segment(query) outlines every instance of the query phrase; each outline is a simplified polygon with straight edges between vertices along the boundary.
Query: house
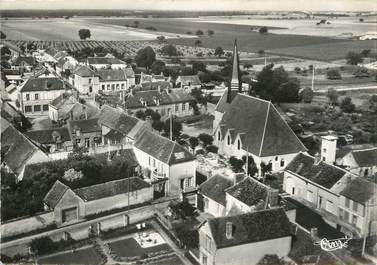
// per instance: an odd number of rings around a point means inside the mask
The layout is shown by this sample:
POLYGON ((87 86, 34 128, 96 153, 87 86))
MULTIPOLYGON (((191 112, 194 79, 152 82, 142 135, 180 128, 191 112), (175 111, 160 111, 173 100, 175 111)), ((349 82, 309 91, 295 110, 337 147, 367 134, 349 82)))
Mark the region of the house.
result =
POLYGON ((1 167, 13 173, 17 176, 17 180, 21 181, 23 177, 25 168, 26 165, 49 161, 48 156, 43 152, 26 137, 9 123, 5 119, 1 118, 1 167))
POLYGON ((156 82, 170 81, 170 79, 169 77, 165 77, 162 72, 159 74, 154 74, 148 75, 150 74, 144 74, 146 73, 142 72, 141 71, 140 76, 139 84, 147 83, 156 82))
POLYGON ((63 127, 59 128, 54 128, 41 130, 37 130, 29 131, 25 132, 25 136, 29 139, 40 148, 46 151, 46 153, 51 153, 63 151, 72 151, 73 147, 70 136, 69 131, 67 127, 63 127))
POLYGON ((139 91, 156 90, 160 89, 163 90, 172 89, 173 87, 171 82, 167 81, 156 81, 152 82, 148 82, 142 83, 138 85, 134 88, 135 91, 139 91))
POLYGON ((155 90, 141 91, 133 91, 127 95, 124 104, 125 108, 128 113, 133 114, 140 110, 152 109, 160 114, 162 118, 166 118, 170 115, 178 116, 179 117, 192 115, 193 113, 192 103, 196 101, 192 96, 183 89, 168 89, 164 90, 160 89, 155 90))
POLYGON ((112 69, 122 69, 127 68, 127 63, 116 58, 110 57, 88 57, 86 63, 91 66, 97 69, 107 69, 111 68, 112 69))
POLYGON ((57 180, 44 198, 43 202, 46 210, 49 209, 53 210, 55 223, 59 226, 67 225, 81 221, 89 216, 108 211, 122 208, 147 202, 153 200, 153 190, 150 184, 137 177, 131 177, 129 178, 116 180, 104 183, 81 188, 73 190, 66 185, 57 180))
POLYGON ((133 143, 138 135, 143 131, 147 129, 149 130, 151 129, 149 123, 128 115, 119 109, 113 108, 105 104, 101 109, 100 113, 98 117, 98 123, 101 127, 102 131, 102 142, 106 145, 114 145, 125 148, 133 143))
POLYGON ((75 93, 71 93, 67 92, 62 94, 58 97, 53 100, 49 105, 49 116, 50 120, 57 122, 61 122, 65 123, 68 120, 74 120, 87 119, 91 117, 92 112, 88 111, 89 107, 82 103, 80 101, 75 93))
POLYGON ((134 152, 139 164, 145 171, 144 175, 146 180, 147 181, 154 184, 155 190, 165 195, 177 195, 182 192, 191 191, 196 187, 196 182, 195 178, 196 174, 196 164, 195 157, 186 149, 177 143, 148 130, 144 130, 136 139, 133 146, 134 152))
POLYGON ((20 108, 25 116, 36 115, 49 115, 49 104, 56 98, 68 90, 69 88, 66 83, 62 80, 58 78, 54 77, 49 77, 47 78, 31 78, 26 81, 22 86, 20 90, 19 96, 20 108))
POLYGON ((340 222, 338 224, 341 230, 348 234, 354 234, 356 230, 358 236, 372 236, 377 235, 377 203, 376 199, 377 189, 377 184, 360 177, 359 177, 349 181, 344 189, 340 193, 339 216, 340 222))
POLYGON ((176 86, 182 88, 187 89, 191 91, 193 89, 200 89, 201 87, 201 82, 198 76, 199 75, 192 75, 188 76, 178 76, 175 83, 176 83, 176 86))
POLYGON ((24 73, 19 69, 2 69, 3 73, 4 72, 6 79, 10 82, 8 83, 13 84, 17 86, 21 84, 25 81, 26 78, 24 73))
POLYGON ((360 150, 353 150, 349 152, 344 156, 341 159, 340 165, 344 166, 348 170, 353 173, 362 177, 372 176, 377 173, 377 147, 373 147, 375 148, 371 148, 360 150))
POLYGON ((208 179, 199 186, 197 200, 197 208, 216 217, 221 217, 226 215, 226 196, 225 189, 229 188, 235 184, 234 178, 224 175, 216 174, 208 179))
POLYGON ((37 62, 35 58, 31 56, 17 56, 11 63, 11 69, 18 70, 19 70, 22 72, 31 72, 33 69, 37 64, 37 62))
POLYGON ((98 118, 91 118, 93 119, 73 120, 69 120, 67 123, 68 131, 69 129, 70 138, 74 146, 84 147, 88 148, 95 147, 101 144, 102 136, 102 132, 101 127, 98 123, 98 118))
MULTIPOLYGON (((56 64, 55 65, 55 70, 58 75, 62 76, 66 73, 72 73, 72 72, 76 67, 79 63, 74 57, 66 55, 64 52, 61 57, 58 59, 56 64)), ((59 54, 55 55, 58 56, 58 55, 59 54)))
POLYGON ((131 87, 135 85, 135 75, 133 70, 132 67, 128 66, 128 67, 120 69, 101 69, 97 70, 97 74, 99 75, 100 84, 100 88, 103 93, 113 92, 116 91, 128 91, 131 87))
POLYGON ((95 93, 96 95, 100 89, 100 82, 98 73, 97 73, 88 67, 84 65, 77 65, 77 66, 72 72, 70 78, 70 83, 82 94, 90 94, 95 93))
POLYGON ((201 224, 199 228, 199 257, 201 265, 213 264, 218 265, 222 264, 249 265, 257 264, 266 254, 274 254, 280 257, 286 257, 290 251, 292 239, 291 236, 291 224, 282 208, 276 208, 249 213, 208 219, 201 224))
POLYGON ((25 118, 10 102, 6 100, 0 99, 0 109, 1 109, 0 113, 2 118, 3 118, 13 125, 17 128, 22 128, 26 119, 25 118))
MULTIPOLYGON (((240 158, 246 155, 252 156, 257 167, 260 168, 260 163, 271 164, 272 171, 282 171, 290 161, 300 152, 305 152, 307 149, 297 137, 285 121, 271 102, 267 101, 241 93, 241 84, 239 76, 239 63, 238 56, 233 56, 233 68, 232 77, 229 88, 223 95, 217 105, 215 111, 215 116, 213 124, 214 134, 214 145, 218 146, 220 155, 233 156, 240 158)), ((238 54, 236 45, 235 44, 233 54, 238 54)))

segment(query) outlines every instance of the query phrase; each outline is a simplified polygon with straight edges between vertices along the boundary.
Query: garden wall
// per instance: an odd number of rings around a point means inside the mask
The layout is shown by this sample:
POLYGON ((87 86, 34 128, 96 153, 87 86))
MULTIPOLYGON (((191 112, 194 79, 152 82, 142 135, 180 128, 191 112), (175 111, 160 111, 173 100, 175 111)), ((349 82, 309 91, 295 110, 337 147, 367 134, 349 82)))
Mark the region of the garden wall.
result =
POLYGON ((45 228, 54 223, 54 214, 52 210, 48 212, 44 212, 34 216, 20 219, 13 219, 1 224, 1 237, 4 238, 30 232, 36 230, 45 228))

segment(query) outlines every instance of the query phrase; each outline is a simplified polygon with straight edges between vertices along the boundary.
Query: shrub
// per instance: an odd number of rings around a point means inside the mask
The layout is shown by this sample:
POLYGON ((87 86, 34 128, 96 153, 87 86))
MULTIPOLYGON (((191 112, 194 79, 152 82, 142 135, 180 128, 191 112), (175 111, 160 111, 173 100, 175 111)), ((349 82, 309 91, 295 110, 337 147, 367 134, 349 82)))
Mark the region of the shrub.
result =
POLYGON ((218 147, 213 145, 210 145, 206 146, 206 148, 207 152, 216 153, 217 155, 218 151, 218 147))
POLYGON ((213 142, 213 137, 211 135, 203 133, 201 133, 198 137, 198 139, 202 142, 204 146, 211 145, 213 142))
POLYGON ((242 160, 237 158, 233 156, 231 156, 229 160, 229 163, 232 169, 235 173, 238 173, 243 171, 243 167, 244 163, 242 160))
POLYGON ((340 107, 344 112, 351 113, 355 111, 355 106, 352 102, 352 99, 350 97, 346 97, 341 101, 340 106, 340 107))
POLYGON ((47 237, 44 237, 33 239, 30 245, 31 249, 32 252, 39 255, 43 255, 44 254, 53 252, 57 250, 58 248, 56 243, 52 241, 52 239, 51 238, 46 236, 47 237))

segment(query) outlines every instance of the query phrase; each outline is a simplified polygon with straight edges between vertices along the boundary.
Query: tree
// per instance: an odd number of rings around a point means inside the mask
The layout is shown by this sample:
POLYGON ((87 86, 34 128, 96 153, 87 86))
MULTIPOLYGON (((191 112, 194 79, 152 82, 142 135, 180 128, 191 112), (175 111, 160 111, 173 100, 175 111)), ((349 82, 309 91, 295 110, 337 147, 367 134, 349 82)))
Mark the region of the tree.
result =
POLYGON ((311 103, 313 98, 314 94, 313 90, 309 87, 305 87, 307 88, 302 89, 299 94, 300 97, 302 102, 307 103, 311 103))
POLYGON ((269 163, 267 164, 263 162, 262 161, 260 165, 261 171, 263 177, 266 173, 271 172, 272 168, 272 163, 269 163))
POLYGON ((6 39, 6 34, 4 32, 0 31, 0 39, 6 39))
POLYGON ((352 99, 350 97, 346 97, 341 101, 340 106, 340 107, 344 112, 351 113, 355 111, 355 106, 352 102, 352 99))
POLYGON ((210 135, 205 133, 201 133, 200 135, 199 133, 198 139, 202 142, 204 146, 211 145, 213 142, 213 137, 210 135))
POLYGON ((139 119, 145 120, 145 114, 143 110, 138 110, 135 114, 135 116, 139 119))
POLYGON ((137 28, 139 26, 140 22, 138 21, 134 21, 134 24, 137 28))
POLYGON ((339 96, 338 91, 333 88, 330 88, 327 93, 327 96, 329 100, 332 105, 336 105, 338 102, 338 98, 339 96))
POLYGON ((372 112, 377 114, 377 95, 375 94, 371 96, 369 100, 369 108, 372 112))
POLYGON ((196 147, 197 146, 199 145, 199 141, 198 138, 194 137, 190 137, 189 140, 190 146, 194 151, 196 147))
POLYGON ((182 128, 182 124, 179 122, 174 120, 171 122, 170 121, 170 119, 167 119, 165 122, 163 127, 164 133, 165 136, 170 138, 170 122, 171 124, 172 122, 172 140, 177 140, 181 134, 182 128))
POLYGON ((154 120, 152 123, 152 128, 157 131, 160 132, 161 132, 164 126, 164 123, 162 121, 158 120, 154 120))
POLYGON ((299 94, 298 96, 299 88, 299 84, 298 79, 289 79, 288 81, 284 83, 279 86, 275 96, 275 101, 280 103, 281 102, 291 103, 298 102, 299 100, 299 94))
POLYGON ((268 28, 264 26, 260 28, 259 29, 259 33, 262 34, 267 34, 268 32, 268 28))
POLYGON ((194 46, 198 47, 202 45, 202 41, 201 40, 197 40, 194 42, 194 46))
POLYGON ((208 36, 213 36, 215 32, 213 31, 215 30, 208 30, 208 36))
POLYGON ((245 158, 247 158, 246 156, 242 156, 242 161, 243 161, 245 165, 246 164, 246 160, 248 160, 248 175, 253 176, 257 173, 258 173, 258 169, 257 169, 256 165, 252 156, 248 156, 248 159, 245 158))
POLYGON ((135 61, 138 66, 141 67, 145 67, 148 69, 150 68, 152 64, 156 61, 156 55, 153 49, 149 46, 139 50, 137 53, 135 57, 135 61))
POLYGON ((192 63, 192 70, 194 74, 196 74, 200 71, 201 72, 206 72, 207 70, 206 71, 206 66, 203 62, 199 61, 195 61, 193 62, 192 63))
POLYGON ((335 69, 331 69, 327 71, 327 78, 330 80, 337 80, 342 79, 342 77, 339 71, 335 69))
POLYGON ((361 55, 364 57, 366 57, 370 56, 371 52, 371 50, 369 49, 365 49, 361 51, 361 55))
POLYGON ((219 56, 219 57, 223 55, 224 55, 224 51, 222 47, 217 47, 215 50, 214 54, 215 56, 219 56))
POLYGON ((218 147, 214 145, 210 145, 206 146, 206 148, 207 152, 216 153, 214 154, 218 153, 218 147))
POLYGON ((173 56, 177 56, 178 54, 178 52, 176 46, 172 44, 168 44, 161 48, 161 53, 166 56, 172 57, 173 56))
POLYGON ((159 36, 156 38, 157 40, 160 44, 165 42, 166 40, 165 36, 159 36))
POLYGON ((83 177, 83 175, 81 171, 77 171, 73 168, 72 168, 65 171, 63 178, 69 182, 78 181, 76 180, 81 180, 83 177))
POLYGON ((41 255, 55 251, 57 249, 57 245, 53 242, 51 238, 47 236, 44 237, 36 238, 31 241, 30 246, 32 252, 36 254, 41 255))
POLYGON ((86 39, 91 37, 91 33, 89 29, 80 29, 78 32, 78 34, 81 40, 86 40, 86 39))
POLYGON ((196 31, 196 35, 198 36, 202 36, 204 34, 202 30, 201 31, 200 29, 196 31))
POLYGON ((165 71, 166 69, 165 63, 164 62, 160 60, 156 60, 156 62, 155 60, 151 66, 151 69, 154 74, 160 74, 160 73, 165 71))
POLYGON ((234 172, 236 173, 243 172, 243 168, 244 162, 240 159, 235 158, 237 157, 231 156, 229 159, 229 163, 233 171, 234 172))
POLYGON ((349 52, 347 55, 346 60, 347 58, 347 64, 356 65, 362 62, 363 60, 362 55, 358 53, 354 52, 349 52))

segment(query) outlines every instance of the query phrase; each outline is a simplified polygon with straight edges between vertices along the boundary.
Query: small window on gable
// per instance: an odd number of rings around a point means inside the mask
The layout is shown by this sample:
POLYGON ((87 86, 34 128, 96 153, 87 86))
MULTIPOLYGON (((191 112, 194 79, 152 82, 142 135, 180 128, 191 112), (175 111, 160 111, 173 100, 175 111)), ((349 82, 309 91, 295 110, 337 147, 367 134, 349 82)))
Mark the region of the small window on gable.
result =
POLYGON ((240 150, 241 148, 241 142, 239 139, 237 142, 237 149, 240 150))
POLYGON ((275 161, 278 161, 278 156, 276 156, 275 159, 275 161))

